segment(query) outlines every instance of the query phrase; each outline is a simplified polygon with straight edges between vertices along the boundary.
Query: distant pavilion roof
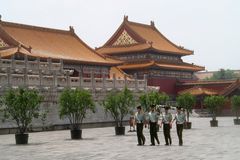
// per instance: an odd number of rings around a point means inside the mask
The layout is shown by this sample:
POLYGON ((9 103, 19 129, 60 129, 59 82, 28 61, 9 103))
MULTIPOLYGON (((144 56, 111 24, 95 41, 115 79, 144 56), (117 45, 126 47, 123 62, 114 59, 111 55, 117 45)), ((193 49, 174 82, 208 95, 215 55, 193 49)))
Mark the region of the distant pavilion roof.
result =
POLYGON ((239 88, 240 88, 240 81, 238 78, 237 80, 223 90, 219 93, 220 95, 227 96, 233 92, 235 90, 239 88))
POLYGON ((149 25, 133 22, 128 21, 128 17, 125 17, 123 22, 118 29, 113 35, 102 47, 98 48, 97 49, 98 52, 104 54, 112 54, 110 55, 128 52, 134 52, 148 50, 154 50, 158 52, 161 52, 169 54, 179 55, 183 56, 185 55, 189 55, 193 54, 193 51, 184 48, 180 46, 178 46, 166 38, 163 34, 158 31, 153 22, 149 25), (120 43, 116 44, 116 41, 120 38, 123 33, 126 39, 127 38, 130 42, 129 44, 125 43, 120 43))
POLYGON ((2 57, 6 56, 10 56, 18 52, 31 56, 36 57, 46 58, 61 59, 69 61, 76 61, 79 63, 98 65, 107 65, 112 66, 117 65, 122 63, 119 61, 113 60, 109 58, 108 59, 104 56, 98 53, 81 40, 75 33, 73 27, 70 26, 70 30, 63 30, 47 28, 14 23, 2 21, 0 19, 0 38, 4 40, 8 45, 7 47, 1 47, 0 52, 2 57))
POLYGON ((195 86, 197 87, 188 88, 190 89, 183 90, 177 93, 180 95, 184 94, 189 93, 192 95, 196 96, 203 95, 217 95, 218 93, 218 92, 211 89, 204 88, 199 86, 195 86))

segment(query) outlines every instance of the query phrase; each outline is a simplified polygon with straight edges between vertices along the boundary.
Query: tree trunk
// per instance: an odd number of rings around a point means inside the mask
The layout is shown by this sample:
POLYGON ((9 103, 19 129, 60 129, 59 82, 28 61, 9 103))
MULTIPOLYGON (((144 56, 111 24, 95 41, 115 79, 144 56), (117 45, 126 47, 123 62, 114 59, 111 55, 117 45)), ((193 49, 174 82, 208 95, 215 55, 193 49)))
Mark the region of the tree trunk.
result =
POLYGON ((216 113, 213 111, 212 115, 213 113, 213 117, 212 117, 215 122, 216 118, 216 113))
POLYGON ((189 122, 189 110, 187 110, 187 122, 189 122))
POLYGON ((236 117, 238 121, 239 118, 239 111, 236 111, 236 117))

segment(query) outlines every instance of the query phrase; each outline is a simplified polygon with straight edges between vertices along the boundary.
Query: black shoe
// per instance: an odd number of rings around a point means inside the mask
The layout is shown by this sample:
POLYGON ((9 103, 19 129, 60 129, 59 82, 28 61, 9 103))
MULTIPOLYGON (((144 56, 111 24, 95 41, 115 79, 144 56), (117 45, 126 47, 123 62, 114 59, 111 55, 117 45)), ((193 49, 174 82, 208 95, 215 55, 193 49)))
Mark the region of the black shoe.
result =
POLYGON ((145 143, 145 137, 143 140, 143 146, 145 143))
POLYGON ((169 144, 165 144, 165 146, 169 146, 169 144))
POLYGON ((142 144, 137 144, 137 146, 142 146, 142 144))
POLYGON ((155 146, 155 144, 150 144, 150 146, 155 146))

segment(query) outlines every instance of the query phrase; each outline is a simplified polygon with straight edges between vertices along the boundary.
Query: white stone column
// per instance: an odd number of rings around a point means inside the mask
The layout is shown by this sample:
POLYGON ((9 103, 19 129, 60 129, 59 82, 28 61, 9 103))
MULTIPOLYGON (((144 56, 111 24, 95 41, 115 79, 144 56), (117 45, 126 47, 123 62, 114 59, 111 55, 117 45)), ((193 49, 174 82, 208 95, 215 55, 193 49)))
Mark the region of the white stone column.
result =
POLYGON ((102 88, 105 92, 106 88, 106 76, 104 72, 102 75, 102 88))
POLYGON ((15 56, 14 53, 11 57, 11 67, 14 71, 15 69, 15 64, 16 66, 15 60, 15 56))
POLYGON ((147 92, 147 76, 148 75, 144 74, 144 91, 147 92))
POLYGON ((39 89, 42 89, 43 87, 43 78, 42 71, 43 70, 39 69, 39 89))
POLYGON ((37 57, 37 68, 40 72, 41 67, 40 62, 40 57, 37 57))
POLYGON ((52 70, 52 59, 50 58, 48 58, 48 68, 50 74, 52 70))
POLYGON ((116 75, 117 74, 113 73, 113 89, 116 89, 116 75))
POLYGON ((135 84, 135 91, 138 91, 138 83, 137 74, 135 72, 134 76, 135 84))
POLYGON ((28 57, 25 53, 24 58, 24 60, 25 68, 28 69, 28 57))
POLYGON ((124 87, 125 87, 129 86, 127 84, 127 76, 128 75, 124 74, 124 87))
POLYGON ((10 87, 11 87, 12 83, 11 85, 12 81, 11 68, 9 67, 7 67, 7 86, 10 87))
POLYGON ((27 71, 28 73, 27 68, 25 68, 23 69, 24 79, 24 87, 26 87, 27 89, 28 83, 28 75, 27 71))
POLYGON ((57 88, 58 85, 57 74, 55 70, 53 73, 53 88, 57 88))
POLYGON ((95 83, 96 79, 95 81, 94 71, 91 71, 91 80, 92 90, 94 93, 96 88, 95 87, 95 83))
POLYGON ((60 59, 60 73, 63 73, 64 70, 62 69, 64 68, 63 65, 63 61, 64 60, 60 59))
POLYGON ((70 88, 71 87, 70 84, 71 86, 70 81, 70 77, 69 73, 70 75, 69 71, 66 71, 67 83, 67 87, 70 88))
POLYGON ((81 71, 79 73, 79 88, 82 89, 83 87, 83 75, 81 71))

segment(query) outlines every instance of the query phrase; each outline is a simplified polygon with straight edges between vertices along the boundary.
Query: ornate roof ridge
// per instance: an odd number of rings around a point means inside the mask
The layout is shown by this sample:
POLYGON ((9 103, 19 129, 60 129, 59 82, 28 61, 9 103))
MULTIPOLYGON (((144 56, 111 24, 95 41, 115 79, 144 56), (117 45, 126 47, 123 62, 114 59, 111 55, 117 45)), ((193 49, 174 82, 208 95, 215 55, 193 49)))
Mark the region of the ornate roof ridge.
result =
POLYGON ((38 26, 25 24, 17 23, 14 22, 0 21, 0 24, 4 26, 5 25, 7 25, 9 27, 15 27, 27 29, 38 30, 48 32, 52 32, 66 34, 70 34, 74 33, 74 30, 72 26, 69 26, 69 30, 58 29, 45 27, 38 26))

